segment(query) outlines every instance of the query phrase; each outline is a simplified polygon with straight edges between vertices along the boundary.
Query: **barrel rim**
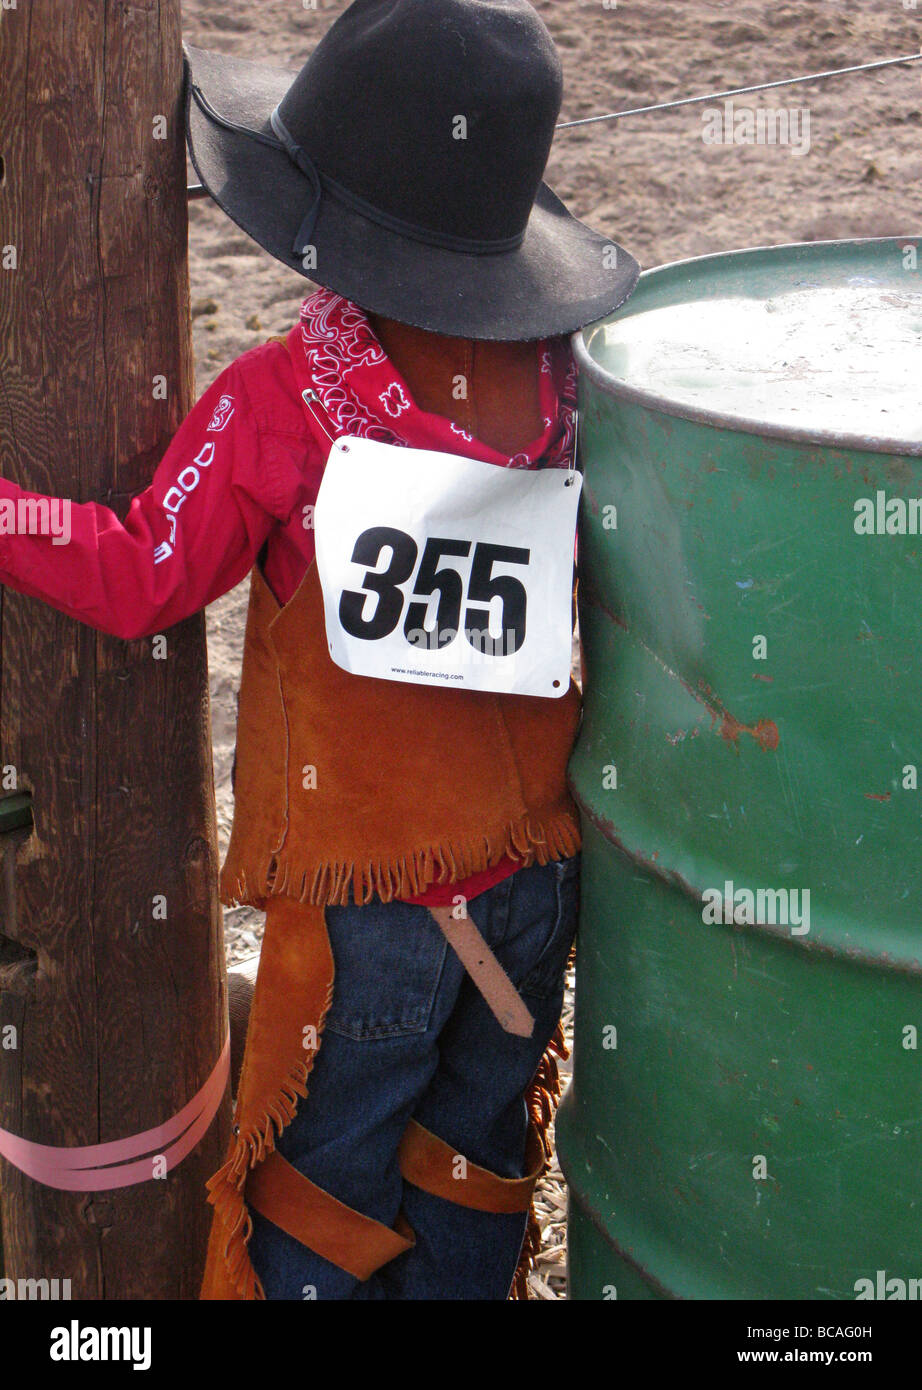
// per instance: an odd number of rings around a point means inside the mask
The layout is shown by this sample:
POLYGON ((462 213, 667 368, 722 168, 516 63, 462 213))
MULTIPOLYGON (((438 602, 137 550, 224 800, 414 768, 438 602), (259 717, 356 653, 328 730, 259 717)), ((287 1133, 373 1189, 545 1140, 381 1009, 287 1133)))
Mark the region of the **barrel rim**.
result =
MULTIPOLYGON (((811 430, 803 426, 780 425, 757 418, 683 404, 653 390, 628 384, 613 376, 592 357, 586 337, 614 316, 610 315, 586 325, 572 335, 571 346, 579 368, 604 393, 665 415, 711 426, 798 444, 832 446, 842 451, 892 455, 908 458, 922 457, 922 441, 863 435, 819 428, 811 430)), ((647 269, 639 277, 637 289, 647 278, 665 271, 696 267, 711 261, 725 261, 762 252, 783 252, 809 247, 916 244, 922 250, 922 232, 902 236, 834 239, 753 246, 680 259, 647 269)), ((629 312, 634 293, 613 313, 629 312)))

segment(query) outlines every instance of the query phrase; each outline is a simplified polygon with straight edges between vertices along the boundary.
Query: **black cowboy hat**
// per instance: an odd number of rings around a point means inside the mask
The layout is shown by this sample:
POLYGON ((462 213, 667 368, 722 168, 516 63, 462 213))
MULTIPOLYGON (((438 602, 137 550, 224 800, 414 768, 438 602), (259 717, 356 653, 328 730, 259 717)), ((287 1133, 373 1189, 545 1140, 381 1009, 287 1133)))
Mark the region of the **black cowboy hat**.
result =
POLYGON ((440 334, 477 339, 530 340, 571 332, 617 309, 635 287, 640 267, 625 250, 575 219, 542 180, 563 95, 560 61, 548 30, 527 0, 355 0, 327 32, 299 73, 186 46, 186 121, 191 160, 205 188, 232 220, 283 264, 375 313, 440 334))

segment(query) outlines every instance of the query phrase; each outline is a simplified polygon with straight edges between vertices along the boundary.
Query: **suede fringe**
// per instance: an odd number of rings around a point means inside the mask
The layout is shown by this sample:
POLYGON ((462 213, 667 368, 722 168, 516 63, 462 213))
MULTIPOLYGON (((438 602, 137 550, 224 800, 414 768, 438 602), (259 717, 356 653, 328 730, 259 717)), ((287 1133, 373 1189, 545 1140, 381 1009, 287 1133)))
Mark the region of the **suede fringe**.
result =
POLYGON ((417 896, 432 886, 460 881, 490 867, 507 854, 522 860, 522 866, 577 854, 581 846, 579 826, 571 812, 563 812, 544 825, 534 825, 528 816, 508 826, 500 845, 484 836, 479 846, 452 842, 427 848, 393 860, 372 862, 345 861, 321 863, 312 870, 305 870, 299 855, 283 850, 270 854, 263 868, 252 875, 245 867, 222 871, 220 899, 224 906, 257 905, 268 896, 284 894, 315 906, 365 904, 377 895, 382 901, 417 896))
POLYGON ((208 1198, 224 1228, 226 1239, 223 1255, 228 1276, 239 1296, 246 1300, 264 1300, 265 1295, 250 1258, 247 1247, 253 1230, 253 1223, 245 1203, 244 1190, 248 1173, 275 1150, 277 1140, 294 1118, 299 1100, 308 1096, 307 1079, 319 1050, 319 1041, 333 997, 333 986, 331 982, 318 1025, 318 1049, 314 1050, 309 1061, 299 1059, 292 1064, 274 1097, 269 1100, 259 1120, 237 1136, 232 1156, 207 1182, 208 1198))
MULTIPOLYGON (((276 1140, 295 1116, 298 1100, 308 1095, 306 1081, 318 1052, 314 1052, 309 1063, 299 1059, 289 1069, 288 1075, 259 1122, 237 1136, 234 1152, 228 1162, 207 1181, 208 1198, 224 1228, 226 1239, 223 1255, 228 1276, 241 1300, 264 1300, 264 1293, 249 1256, 247 1247, 254 1227, 243 1196, 248 1173, 276 1148, 276 1140)), ((562 1023, 558 1023, 526 1095, 527 1114, 539 1133, 548 1163, 553 1153, 548 1133, 562 1092, 556 1058, 567 1059, 570 1054, 565 1042, 562 1023)), ((521 1252, 509 1295, 510 1301, 529 1301, 528 1276, 534 1270, 541 1247, 541 1233, 532 1198, 521 1252)), ((322 1032, 333 994, 332 985, 328 992, 318 1032, 322 1032)))
MULTIPOLYGON (((552 1149, 548 1129, 554 1117, 561 1093, 561 1088, 557 1058, 566 1060, 570 1054, 565 1042, 562 1023, 558 1023, 557 1028, 547 1047, 526 1096, 526 1101, 529 1117, 538 1129, 547 1161, 552 1159, 552 1149)), ((509 1297, 513 1301, 529 1300, 528 1276, 536 1267, 537 1258, 541 1249, 541 1230, 536 1216, 533 1199, 529 1209, 525 1236, 509 1297)))

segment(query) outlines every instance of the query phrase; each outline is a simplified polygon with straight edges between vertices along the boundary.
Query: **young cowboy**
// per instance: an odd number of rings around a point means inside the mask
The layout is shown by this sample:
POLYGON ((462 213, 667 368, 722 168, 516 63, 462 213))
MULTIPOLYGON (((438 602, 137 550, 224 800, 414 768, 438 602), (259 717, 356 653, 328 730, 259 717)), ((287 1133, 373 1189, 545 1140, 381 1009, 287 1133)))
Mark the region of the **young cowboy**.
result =
MULTIPOLYGON (((565 772, 580 712, 576 685, 549 696, 415 679, 411 661, 396 679, 351 671, 332 657, 348 605, 331 603, 313 512, 348 462, 342 441, 373 465, 368 484, 410 512, 402 462, 438 489, 455 462, 478 479, 573 467, 575 378, 566 335, 617 307, 633 289, 638 268, 628 255, 575 220, 541 181, 561 101, 560 64, 546 28, 526 0, 355 0, 297 74, 188 49, 187 118, 192 161, 214 200, 269 253, 318 284, 288 336, 244 353, 202 395, 123 523, 96 502, 72 506, 69 546, 35 535, 0 538, 0 579, 95 627, 130 640, 161 631, 218 598, 252 572, 238 715, 234 823, 220 882, 222 902, 265 908, 266 924, 227 1161, 208 1184, 215 1213, 202 1296, 213 1299, 503 1298, 524 1292, 524 1272, 535 1245, 528 1208, 541 1168, 557 1072, 545 1050, 556 1034, 577 910, 579 827, 565 772)), ((395 579, 385 593, 387 545, 369 563, 351 625, 407 597, 395 579)), ((415 588, 448 604, 464 565, 415 588)), ((513 608, 515 579, 488 577, 487 588, 513 608)), ((0 480, 3 506, 32 496, 0 480)), ((572 532, 565 581, 569 639, 572 532)))

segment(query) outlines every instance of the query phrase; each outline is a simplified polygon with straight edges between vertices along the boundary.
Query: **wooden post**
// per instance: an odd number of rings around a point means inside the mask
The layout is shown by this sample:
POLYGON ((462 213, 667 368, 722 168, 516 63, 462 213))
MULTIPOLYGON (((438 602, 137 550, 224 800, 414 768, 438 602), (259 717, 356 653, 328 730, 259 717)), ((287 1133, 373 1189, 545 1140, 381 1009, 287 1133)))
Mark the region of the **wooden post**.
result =
MULTIPOLYGON (((168 1121, 192 1099, 219 1060, 226 1029, 226 990, 220 917, 204 620, 199 614, 156 639, 122 642, 68 619, 39 602, 0 587, 0 796, 31 796, 31 813, 13 805, 0 855, 0 1128, 41 1144, 74 1147, 124 1139, 168 1121)), ((132 494, 143 488, 193 399, 187 264, 186 169, 182 126, 180 0, 0 0, 0 473, 33 491, 108 504, 123 517, 132 494)), ((226 1094, 219 1114, 192 1154, 163 1178, 115 1190, 74 1194, 40 1184, 0 1160, 0 1204, 5 1274, 10 1279, 70 1279, 73 1298, 196 1298, 210 1216, 203 1183, 223 1160, 230 1117, 226 1094)))

